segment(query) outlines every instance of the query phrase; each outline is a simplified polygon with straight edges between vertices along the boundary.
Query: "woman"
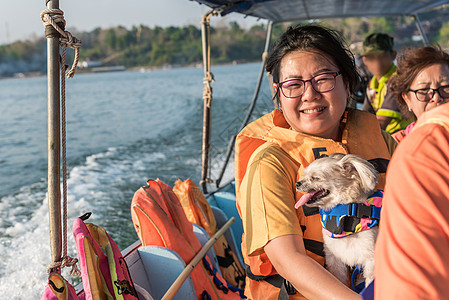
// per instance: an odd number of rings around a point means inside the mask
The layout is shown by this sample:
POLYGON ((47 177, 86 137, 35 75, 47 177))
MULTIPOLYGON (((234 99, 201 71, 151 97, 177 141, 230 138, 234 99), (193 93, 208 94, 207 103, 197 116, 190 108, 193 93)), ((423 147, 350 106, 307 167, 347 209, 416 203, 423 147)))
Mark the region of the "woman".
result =
POLYGON ((416 120, 420 117, 422 113, 449 101, 449 55, 438 46, 429 46, 421 48, 406 48, 400 55, 398 59, 397 75, 392 78, 390 87, 392 93, 396 98, 399 105, 404 115, 415 121, 405 129, 393 134, 393 138, 399 143, 404 137, 408 135, 414 126, 416 120))
MULTIPOLYGON (((304 208, 295 211, 294 204, 302 195, 295 190, 295 183, 302 177, 303 171, 313 160, 336 152, 357 154, 367 159, 389 160, 397 143, 390 136, 381 130, 375 116, 367 112, 346 109, 347 100, 358 84, 358 78, 352 53, 345 47, 339 34, 335 31, 314 25, 307 25, 288 29, 277 41, 267 60, 266 68, 273 78, 279 108, 251 123, 240 132, 236 141, 236 185, 237 205, 243 224, 242 250, 247 268, 247 276, 245 293, 248 299, 278 299, 279 295, 291 294, 289 299, 359 299, 358 295, 324 269, 322 230, 318 211, 304 208)), ((384 175, 381 171, 378 189, 384 187, 384 175)))

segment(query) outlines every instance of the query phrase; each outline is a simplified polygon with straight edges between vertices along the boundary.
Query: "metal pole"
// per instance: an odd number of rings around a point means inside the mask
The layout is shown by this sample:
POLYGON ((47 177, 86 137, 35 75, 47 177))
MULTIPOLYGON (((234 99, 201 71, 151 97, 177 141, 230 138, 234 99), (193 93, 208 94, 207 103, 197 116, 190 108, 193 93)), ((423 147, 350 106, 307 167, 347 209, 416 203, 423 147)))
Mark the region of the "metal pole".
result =
POLYGON ((414 14, 416 15, 413 15, 415 22, 416 25, 418 30, 419 31, 423 41, 424 46, 425 45, 429 44, 429 41, 426 34, 425 33, 422 27, 420 20, 418 16, 418 14, 414 14))
MULTIPOLYGON (((272 27, 272 23, 270 20, 268 23, 266 40, 263 54, 262 55, 262 62, 258 80, 253 96, 252 100, 245 119, 237 133, 241 131, 248 123, 249 121, 257 101, 265 69, 265 62, 268 55, 268 51, 270 43, 271 37, 272 27)), ((221 170, 218 178, 216 182, 217 189, 220 184, 227 166, 234 147, 235 142, 236 138, 236 135, 233 135, 228 145, 224 164, 221 170)))
POLYGON ((205 79, 204 77, 203 104, 203 125, 202 148, 202 163, 201 180, 200 184, 204 193, 207 193, 207 183, 209 179, 207 178, 209 157, 210 141, 211 113, 212 91, 210 84, 212 80, 212 75, 210 71, 210 47, 209 43, 210 31, 210 26, 209 19, 214 13, 213 9, 207 13, 203 15, 201 25, 202 23, 202 39, 203 57, 204 71, 205 79))
MULTIPOLYGON (((51 25, 47 25, 45 30, 47 39, 47 75, 48 109, 48 197, 50 236, 51 256, 52 262, 60 261, 62 248, 61 213, 60 175, 60 92, 59 41, 59 34, 51 25)), ((59 0, 46 0, 47 8, 52 9, 59 9, 59 0)))

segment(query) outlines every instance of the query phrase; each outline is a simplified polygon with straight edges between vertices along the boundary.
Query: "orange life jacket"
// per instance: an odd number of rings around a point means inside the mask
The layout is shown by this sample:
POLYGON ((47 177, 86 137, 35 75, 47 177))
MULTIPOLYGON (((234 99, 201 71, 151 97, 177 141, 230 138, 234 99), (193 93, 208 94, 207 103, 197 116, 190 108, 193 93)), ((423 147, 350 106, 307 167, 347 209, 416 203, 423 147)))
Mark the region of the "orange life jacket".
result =
MULTIPOLYGON (((141 241, 143 246, 151 245, 165 247, 173 250, 188 264, 202 248, 200 243, 194 233, 192 224, 187 219, 179 200, 171 188, 159 180, 148 180, 148 186, 141 187, 134 195, 131 206, 131 214, 133 223, 137 234, 141 241)), ((240 299, 240 296, 229 289, 225 280, 217 273, 214 275, 208 270, 211 264, 210 262, 206 263, 200 262, 192 271, 191 276, 196 294, 198 299, 203 299, 205 291, 213 299, 240 299)))
MULTIPOLYGON (((375 116, 368 112, 356 110, 350 110, 346 112, 342 120, 343 125, 342 142, 338 142, 292 131, 280 110, 273 110, 272 112, 251 123, 237 135, 235 150, 235 181, 237 201, 237 209, 241 215, 239 204, 240 198, 240 186, 245 174, 251 157, 258 147, 267 142, 277 144, 299 164, 297 179, 302 178, 304 169, 316 159, 334 153, 355 154, 380 165, 384 162, 387 163, 391 157, 389 150, 381 132, 379 124, 375 116)), ((314 224, 318 226, 307 226, 303 232, 303 239, 311 241, 308 246, 305 242, 307 254, 323 265, 325 259, 312 251, 311 246, 316 245, 323 242, 320 220, 318 210, 305 213, 305 223, 314 224)), ((277 273, 265 253, 247 257, 245 240, 243 236, 242 241, 242 252, 254 275, 273 275, 277 273)), ((385 184, 385 174, 386 168, 378 168, 379 173, 379 183, 376 189, 383 189, 385 184)), ((295 201, 299 200, 301 193, 296 192, 295 201)))
MULTIPOLYGON (((196 224, 204 228, 211 238, 216 233, 217 229, 216 221, 212 210, 207 200, 201 191, 191 179, 189 179, 182 181, 178 179, 174 185, 173 190, 178 197, 183 208, 187 218, 191 223, 196 224)), ((234 286, 244 289, 245 281, 245 273, 237 257, 230 247, 224 235, 222 235, 213 246, 216 254, 221 272, 225 280, 234 286)))

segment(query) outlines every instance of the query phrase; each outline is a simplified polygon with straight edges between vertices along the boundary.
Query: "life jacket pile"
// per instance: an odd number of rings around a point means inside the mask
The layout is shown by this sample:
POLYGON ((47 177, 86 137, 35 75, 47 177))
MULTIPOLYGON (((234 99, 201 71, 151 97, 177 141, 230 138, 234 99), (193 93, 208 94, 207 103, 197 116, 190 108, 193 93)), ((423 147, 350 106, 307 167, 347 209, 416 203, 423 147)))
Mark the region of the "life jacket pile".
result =
MULTIPOLYGON (((148 181, 148 186, 141 187, 134 195, 131 206, 131 215, 136 232, 140 239, 143 246, 151 245, 165 247, 173 250, 178 253, 187 265, 202 248, 200 243, 193 231, 193 225, 189 222, 177 197, 170 186, 157 179, 148 181)), ((206 256, 193 270, 191 275, 197 299, 241 299, 237 289, 228 284, 221 276, 218 272, 214 271, 210 262, 206 256)))
MULTIPOLYGON (((178 179, 174 185, 173 190, 179 199, 188 220, 192 223, 200 226, 205 229, 211 238, 217 231, 216 221, 212 210, 206 198, 196 184, 190 179, 183 181, 178 179)), ((245 272, 235 254, 231 249, 224 235, 218 239, 214 245, 214 249, 217 257, 219 266, 224 279, 230 284, 239 288, 244 289, 245 283, 245 272)))

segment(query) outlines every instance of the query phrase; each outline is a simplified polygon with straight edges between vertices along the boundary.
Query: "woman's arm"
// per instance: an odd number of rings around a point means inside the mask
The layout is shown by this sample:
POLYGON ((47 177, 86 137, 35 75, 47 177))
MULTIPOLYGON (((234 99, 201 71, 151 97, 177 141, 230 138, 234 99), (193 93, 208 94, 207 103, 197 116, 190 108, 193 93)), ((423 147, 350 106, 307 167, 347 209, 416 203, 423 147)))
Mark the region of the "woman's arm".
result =
POLYGON ((354 299, 361 299, 359 295, 351 290, 337 279, 318 263, 307 255, 300 235, 286 235, 275 238, 267 243, 264 250, 276 270, 282 277, 286 279, 304 296, 309 299, 343 299, 347 300, 354 299))

